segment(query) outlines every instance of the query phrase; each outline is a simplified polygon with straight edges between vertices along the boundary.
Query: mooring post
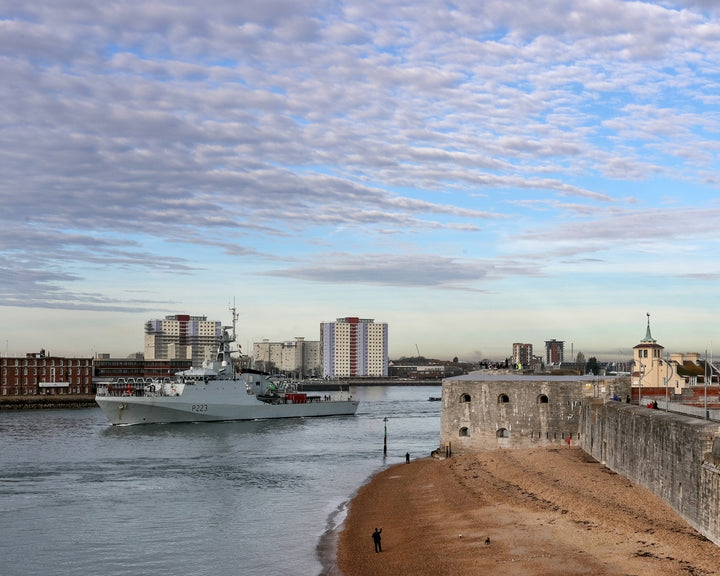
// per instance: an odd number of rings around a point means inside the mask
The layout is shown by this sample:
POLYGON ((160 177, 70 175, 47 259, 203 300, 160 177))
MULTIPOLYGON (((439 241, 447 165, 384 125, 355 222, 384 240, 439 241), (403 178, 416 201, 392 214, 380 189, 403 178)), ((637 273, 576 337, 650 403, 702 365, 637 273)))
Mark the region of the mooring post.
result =
POLYGON ((386 457, 387 453, 387 423, 388 419, 386 416, 384 419, 384 454, 386 457))

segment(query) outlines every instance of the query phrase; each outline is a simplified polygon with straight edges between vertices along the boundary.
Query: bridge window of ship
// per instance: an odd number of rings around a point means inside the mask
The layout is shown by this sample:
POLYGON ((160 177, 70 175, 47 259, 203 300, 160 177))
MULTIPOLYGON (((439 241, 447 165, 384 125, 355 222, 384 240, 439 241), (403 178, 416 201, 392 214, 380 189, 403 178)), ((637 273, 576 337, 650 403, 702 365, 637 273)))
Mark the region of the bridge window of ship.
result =
POLYGON ((546 404, 548 403, 548 399, 547 395, 542 394, 538 396, 537 401, 538 404, 546 404))
POLYGON ((509 432, 506 428, 501 428, 497 430, 496 434, 497 438, 509 438, 509 432))
POLYGON ((508 395, 504 394, 500 394, 498 398, 498 403, 501 404, 505 403, 509 403, 509 399, 508 395))
POLYGON ((467 427, 461 427, 459 430, 459 436, 462 437, 468 437, 469 435, 469 431, 467 427))
POLYGON ((471 396, 468 394, 463 394, 460 398, 460 403, 470 403, 471 401, 471 396))

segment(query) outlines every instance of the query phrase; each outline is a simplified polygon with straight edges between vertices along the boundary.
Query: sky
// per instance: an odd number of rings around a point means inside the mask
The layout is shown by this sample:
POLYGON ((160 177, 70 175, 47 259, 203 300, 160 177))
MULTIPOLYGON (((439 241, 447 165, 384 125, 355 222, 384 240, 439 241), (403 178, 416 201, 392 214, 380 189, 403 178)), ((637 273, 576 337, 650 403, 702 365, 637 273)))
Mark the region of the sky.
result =
POLYGON ((712 352, 713 340, 720 342, 720 9, 713 0, 638 2, 614 0, 482 1, 188 1, 0 0, 0 354, 14 356, 45 349, 56 355, 129 354, 143 350, 143 322, 173 314, 203 315, 230 325, 230 305, 238 307, 238 338, 246 352, 259 340, 319 339, 319 323, 353 315, 389 324, 389 357, 414 356, 475 360, 510 357, 513 342, 531 343, 540 355, 547 339, 564 340, 566 352, 610 360, 626 357, 645 335, 649 312, 653 337, 670 352, 712 352))

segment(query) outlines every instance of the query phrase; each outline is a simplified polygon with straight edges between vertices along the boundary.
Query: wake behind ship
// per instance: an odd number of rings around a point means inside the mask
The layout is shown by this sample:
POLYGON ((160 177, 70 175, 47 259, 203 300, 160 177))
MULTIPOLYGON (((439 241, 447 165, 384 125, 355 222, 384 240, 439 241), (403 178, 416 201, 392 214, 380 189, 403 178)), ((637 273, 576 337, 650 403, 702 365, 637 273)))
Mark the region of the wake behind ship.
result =
POLYGON ((296 383, 274 378, 264 373, 253 370, 235 373, 231 360, 230 343, 235 341, 236 314, 233 308, 232 338, 224 326, 216 357, 205 361, 202 368, 193 368, 177 373, 175 378, 122 380, 97 387, 96 402, 112 425, 189 422, 199 422, 352 415, 356 413, 359 402, 346 392, 312 395, 299 391, 296 383))

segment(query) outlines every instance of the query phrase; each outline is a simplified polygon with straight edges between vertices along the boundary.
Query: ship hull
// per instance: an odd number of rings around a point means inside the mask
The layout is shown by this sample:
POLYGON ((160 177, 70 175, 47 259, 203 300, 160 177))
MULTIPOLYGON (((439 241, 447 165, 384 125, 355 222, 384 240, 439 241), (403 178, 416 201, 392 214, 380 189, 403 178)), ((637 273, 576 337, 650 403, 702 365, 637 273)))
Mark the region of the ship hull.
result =
POLYGON ((273 404, 262 402, 254 395, 247 394, 244 385, 227 382, 217 384, 186 386, 178 396, 124 396, 102 395, 95 396, 97 403, 112 425, 128 425, 162 423, 201 422, 334 416, 341 415, 355 415, 359 402, 350 397, 339 399, 325 396, 311 397, 305 403, 283 403, 273 404))

